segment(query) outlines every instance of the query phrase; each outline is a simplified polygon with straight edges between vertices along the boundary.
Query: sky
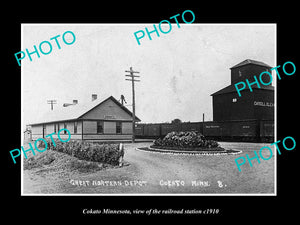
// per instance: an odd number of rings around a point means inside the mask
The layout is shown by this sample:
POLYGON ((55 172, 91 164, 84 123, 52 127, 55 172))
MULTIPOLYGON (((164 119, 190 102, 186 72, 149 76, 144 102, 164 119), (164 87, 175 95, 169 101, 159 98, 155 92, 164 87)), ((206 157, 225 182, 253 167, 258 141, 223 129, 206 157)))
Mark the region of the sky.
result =
MULTIPOLYGON (((53 110, 63 107, 63 103, 71 103, 75 98, 80 105, 91 101, 91 95, 96 94, 103 99, 113 96, 118 100, 123 93, 127 102, 126 107, 132 111, 132 97, 131 82, 125 80, 126 71, 131 67, 136 71, 140 72, 140 82, 135 83, 136 103, 136 115, 145 123, 170 122, 176 118, 190 122, 202 121, 202 114, 205 113, 205 121, 213 120, 212 111, 212 99, 211 94, 230 84, 230 68, 246 59, 251 59, 261 61, 271 66, 276 66, 276 26, 272 24, 187 24, 181 23, 179 29, 175 23, 168 34, 161 33, 159 38, 155 33, 151 33, 152 41, 146 36, 140 40, 141 46, 137 42, 133 34, 140 30, 153 29, 153 24, 22 24, 22 36, 21 51, 34 51, 34 45, 38 47, 41 42, 48 41, 52 44, 52 52, 47 55, 40 54, 40 58, 35 54, 31 55, 32 61, 27 56, 21 61, 22 91, 22 126, 34 121, 37 116, 51 110, 51 106, 46 101, 54 98, 57 102, 53 110), (67 31, 72 31, 77 39, 72 45, 66 45, 62 39, 62 35, 67 31), (58 39, 61 49, 57 48, 55 41, 50 38, 60 35, 58 39)), ((66 41, 72 41, 71 35, 66 35, 66 41)), ((44 52, 48 50, 47 45, 43 45, 44 52)), ((167 26, 162 30, 168 30, 167 26)))

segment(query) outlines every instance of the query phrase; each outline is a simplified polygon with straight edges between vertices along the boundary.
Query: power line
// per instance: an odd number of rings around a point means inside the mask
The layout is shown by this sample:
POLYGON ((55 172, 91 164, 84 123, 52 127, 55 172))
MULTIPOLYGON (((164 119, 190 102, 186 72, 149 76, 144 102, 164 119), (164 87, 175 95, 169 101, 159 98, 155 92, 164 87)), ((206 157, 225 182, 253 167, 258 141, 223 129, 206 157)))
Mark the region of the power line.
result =
POLYGON ((132 83, 132 105, 133 109, 132 112, 133 110, 132 123, 132 143, 136 142, 135 141, 135 89, 134 84, 135 82, 139 82, 141 80, 136 80, 135 78, 141 76, 135 75, 133 74, 136 73, 140 73, 137 71, 133 71, 132 67, 131 66, 129 71, 125 71, 125 72, 129 72, 131 74, 127 75, 128 74, 124 75, 131 78, 129 79, 124 79, 127 81, 131 81, 132 83))

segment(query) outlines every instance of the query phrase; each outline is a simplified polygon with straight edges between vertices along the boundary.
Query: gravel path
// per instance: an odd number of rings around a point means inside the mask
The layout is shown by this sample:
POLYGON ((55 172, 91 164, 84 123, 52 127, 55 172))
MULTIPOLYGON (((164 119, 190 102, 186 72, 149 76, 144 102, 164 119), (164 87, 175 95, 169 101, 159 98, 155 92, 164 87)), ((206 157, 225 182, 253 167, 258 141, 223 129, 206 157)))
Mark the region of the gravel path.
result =
MULTIPOLYGON (((241 166, 243 171, 239 172, 234 160, 239 157, 249 154, 249 158, 254 156, 253 150, 257 151, 266 144, 244 143, 225 143, 220 142, 221 146, 227 149, 243 150, 243 153, 237 155, 213 156, 199 155, 195 156, 191 155, 182 155, 164 154, 140 151, 135 150, 138 147, 148 147, 150 143, 125 144, 125 166, 120 168, 112 168, 91 173, 80 173, 77 171, 59 171, 47 168, 39 169, 25 170, 23 175, 24 185, 24 194, 36 193, 49 194, 88 194, 86 193, 99 194, 103 193, 110 194, 203 194, 218 193, 216 194, 231 193, 241 194, 248 193, 254 194, 261 193, 274 193, 274 157, 266 161, 262 160, 259 165, 256 160, 252 160, 253 168, 247 163, 241 166)), ((267 158, 267 153, 263 156, 267 158)))

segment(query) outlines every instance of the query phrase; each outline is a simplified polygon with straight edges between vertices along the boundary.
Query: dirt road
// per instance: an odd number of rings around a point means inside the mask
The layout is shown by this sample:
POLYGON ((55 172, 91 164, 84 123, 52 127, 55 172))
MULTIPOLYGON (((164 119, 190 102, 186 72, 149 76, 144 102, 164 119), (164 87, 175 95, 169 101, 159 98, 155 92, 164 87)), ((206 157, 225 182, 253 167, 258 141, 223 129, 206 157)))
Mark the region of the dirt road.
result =
POLYGON ((24 185, 24 194, 36 193, 45 194, 85 194, 89 193, 96 194, 173 194, 180 193, 178 194, 232 193, 274 193, 274 157, 267 161, 263 161, 259 164, 253 160, 253 167, 250 167, 248 163, 242 166, 242 172, 239 172, 235 163, 234 159, 238 157, 243 156, 247 153, 249 157, 254 156, 253 150, 258 150, 267 144, 239 143, 220 143, 223 148, 242 150, 243 154, 235 155, 215 156, 197 155, 199 156, 187 155, 178 155, 154 153, 135 150, 138 147, 150 146, 150 143, 137 143, 135 144, 125 144, 125 163, 130 164, 120 168, 111 168, 91 173, 82 173, 75 171, 58 170, 50 164, 42 168, 38 168, 30 170, 25 170, 23 175, 24 185))

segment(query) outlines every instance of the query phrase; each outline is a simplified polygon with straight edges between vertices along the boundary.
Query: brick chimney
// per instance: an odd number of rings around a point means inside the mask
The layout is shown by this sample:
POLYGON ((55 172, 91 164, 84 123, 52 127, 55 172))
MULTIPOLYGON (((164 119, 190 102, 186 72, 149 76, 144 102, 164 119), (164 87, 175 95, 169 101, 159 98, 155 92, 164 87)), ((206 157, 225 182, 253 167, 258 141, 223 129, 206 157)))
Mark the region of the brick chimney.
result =
POLYGON ((92 94, 92 101, 96 100, 97 98, 97 94, 92 94))
POLYGON ((78 100, 73 100, 73 102, 74 106, 76 104, 78 104, 78 100))

